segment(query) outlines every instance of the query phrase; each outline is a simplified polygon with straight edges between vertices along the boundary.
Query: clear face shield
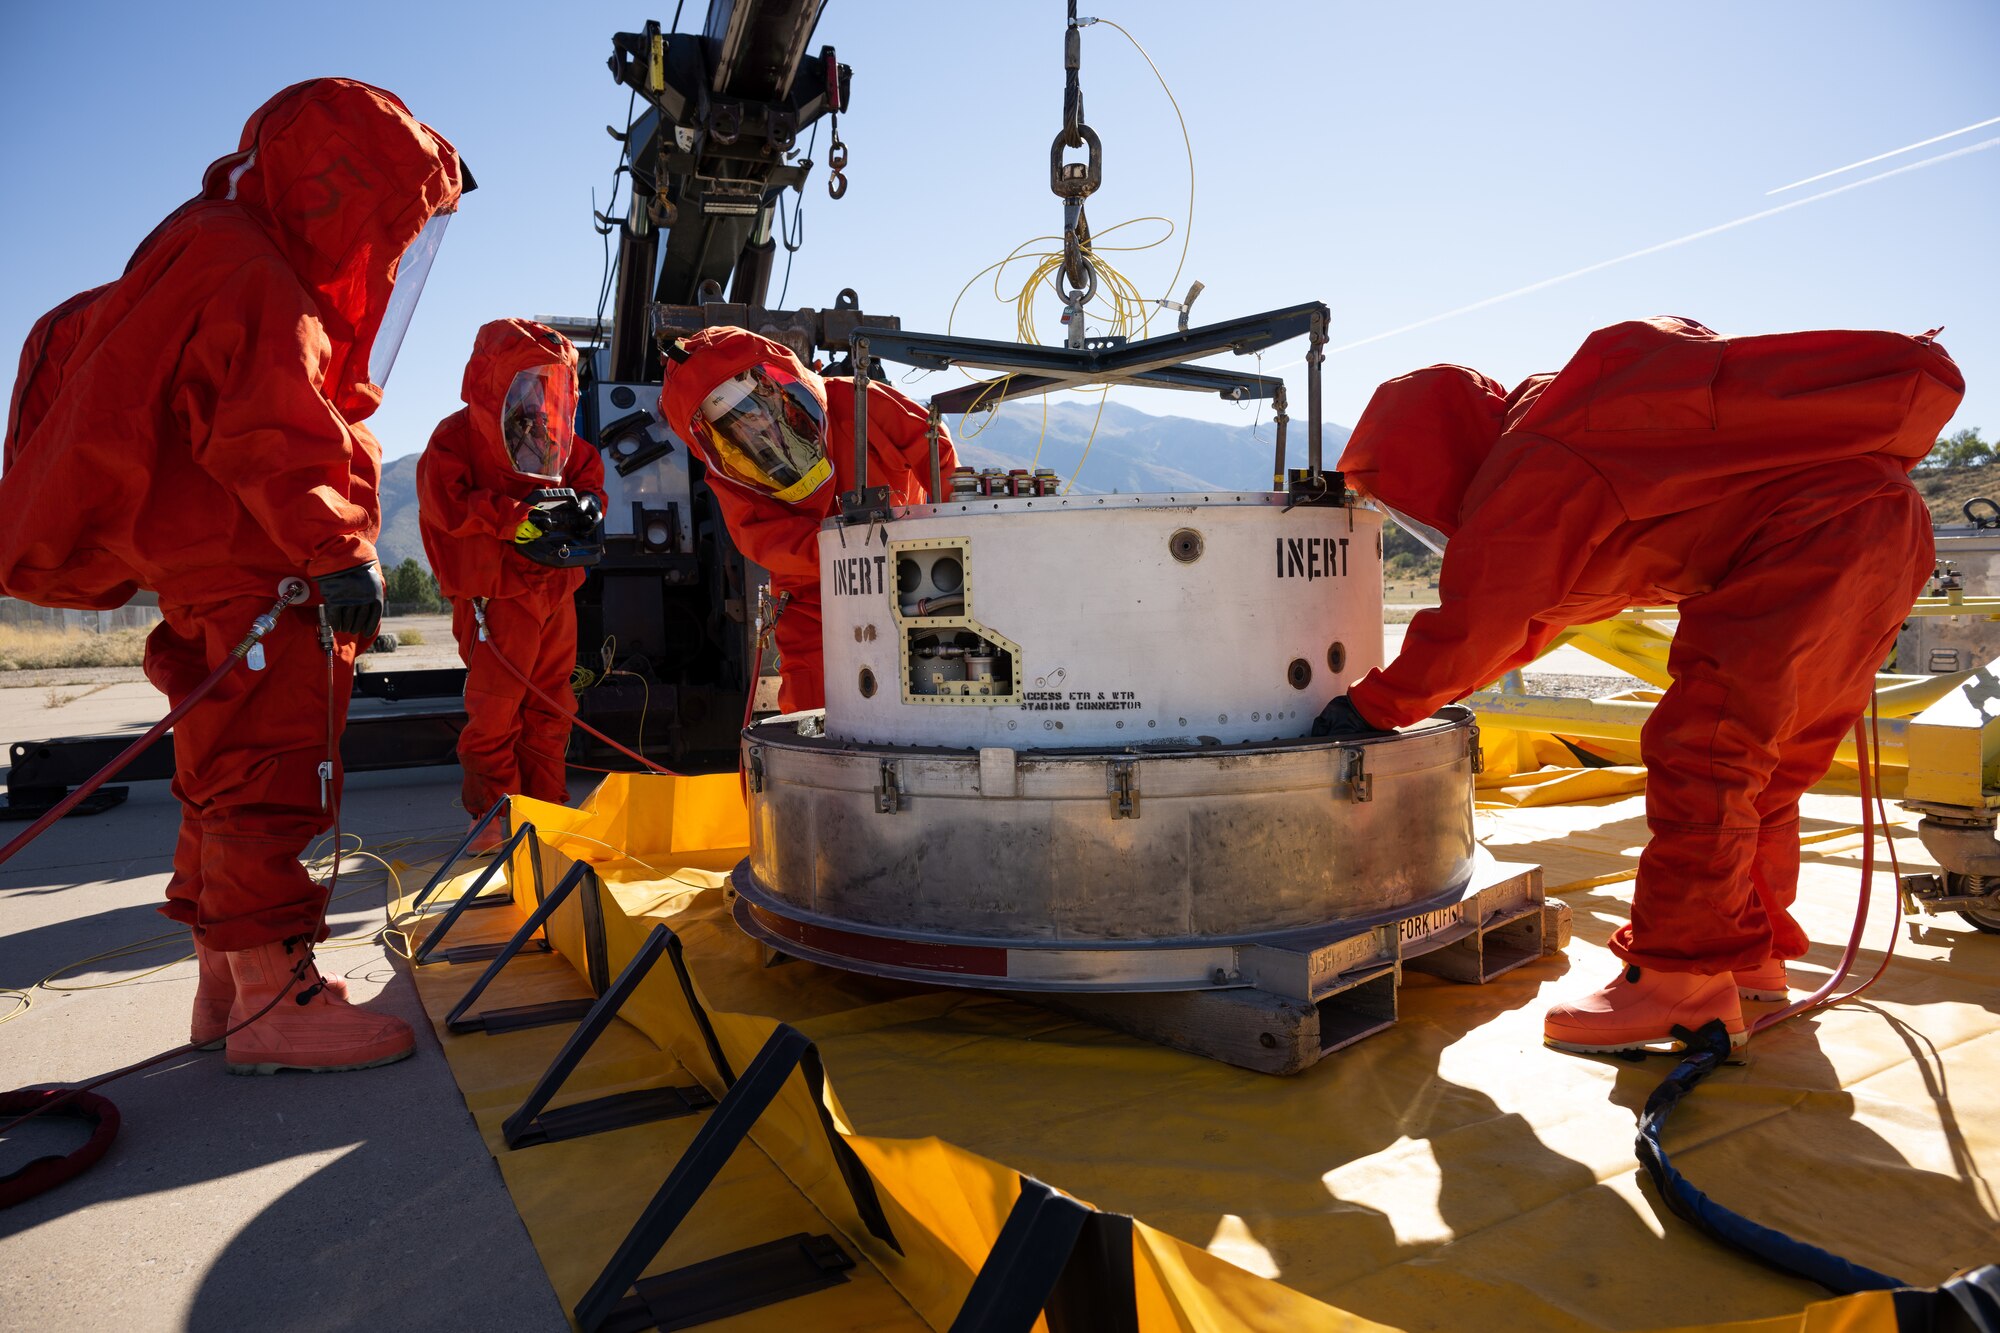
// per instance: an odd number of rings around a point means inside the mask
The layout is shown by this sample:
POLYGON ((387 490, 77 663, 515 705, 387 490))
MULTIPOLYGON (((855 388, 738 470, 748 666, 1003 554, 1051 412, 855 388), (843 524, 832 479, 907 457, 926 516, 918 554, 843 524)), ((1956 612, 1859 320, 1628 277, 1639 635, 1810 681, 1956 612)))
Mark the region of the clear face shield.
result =
POLYGON ((826 453, 825 412, 816 394, 786 366, 763 362, 721 383, 701 402, 694 427, 706 431, 724 468, 737 480, 760 489, 789 504, 806 498, 832 478, 832 467, 826 453))
POLYGON ((1441 557, 1446 553, 1447 537, 1437 529, 1398 510, 1375 497, 1370 497, 1370 501, 1408 534, 1441 557))
POLYGON ((575 374, 565 366, 545 365, 518 372, 508 388, 501 414, 502 435, 509 463, 515 471, 527 477, 551 481, 560 479, 572 443, 577 400, 575 374))
POLYGON ((440 213, 433 216, 404 251, 398 262, 387 307, 372 344, 369 360, 368 381, 379 389, 385 387, 452 214, 440 213))

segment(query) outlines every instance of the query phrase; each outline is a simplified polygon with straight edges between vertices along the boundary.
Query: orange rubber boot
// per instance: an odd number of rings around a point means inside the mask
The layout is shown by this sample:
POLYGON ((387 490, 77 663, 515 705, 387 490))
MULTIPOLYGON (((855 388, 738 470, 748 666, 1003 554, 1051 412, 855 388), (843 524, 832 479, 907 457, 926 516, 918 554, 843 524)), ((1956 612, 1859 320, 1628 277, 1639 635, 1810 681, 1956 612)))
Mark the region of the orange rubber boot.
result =
POLYGON ((1764 1002, 1781 1002, 1789 999, 1789 984, 1786 960, 1773 957, 1754 968, 1738 970, 1734 974, 1740 999, 1764 1002))
POLYGON ((1705 975, 1650 970, 1631 965, 1609 984, 1582 998, 1552 1006, 1545 1017, 1544 1041, 1554 1048, 1582 1053, 1611 1052, 1681 1044, 1673 1034, 1675 1026, 1696 1030, 1714 1018, 1723 1020, 1733 1047, 1748 1040, 1733 972, 1705 975))
POLYGON ((304 936, 225 954, 237 990, 229 1018, 231 1025, 247 1022, 284 990, 303 959, 304 976, 264 1015, 227 1038, 226 1069, 236 1074, 269 1074, 286 1068, 319 1072, 367 1068, 399 1061, 414 1053, 414 1031, 401 1020, 354 1007, 318 974, 304 936))
POLYGON ((194 942, 198 969, 198 976, 189 1041, 201 1050, 221 1049, 227 1028, 236 988, 225 953, 207 948, 197 936, 194 942))
MULTIPOLYGON (((202 1050, 223 1049, 236 989, 235 981, 224 952, 208 948, 197 937, 195 946, 198 969, 198 980, 190 1032, 190 1043, 202 1050)), ((348 987, 344 979, 322 979, 327 993, 342 1001, 347 999, 348 987)))

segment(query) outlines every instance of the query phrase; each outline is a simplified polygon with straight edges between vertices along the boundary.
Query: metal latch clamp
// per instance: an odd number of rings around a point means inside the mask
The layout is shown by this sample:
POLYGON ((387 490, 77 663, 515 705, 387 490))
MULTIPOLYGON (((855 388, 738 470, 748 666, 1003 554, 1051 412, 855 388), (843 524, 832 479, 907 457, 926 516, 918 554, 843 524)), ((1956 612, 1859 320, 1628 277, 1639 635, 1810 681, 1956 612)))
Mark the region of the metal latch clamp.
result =
POLYGON ((898 783, 897 767, 894 761, 884 760, 880 762, 878 787, 876 794, 876 808, 878 813, 896 813, 902 808, 902 795, 898 783))
POLYGON ((1360 747, 1341 749, 1342 771, 1337 784, 1344 789, 1348 799, 1360 803, 1372 801, 1372 775, 1366 772, 1365 765, 1366 750, 1360 747))
POLYGON ((1139 817, 1138 804, 1139 800, 1134 763, 1130 761, 1115 761, 1108 766, 1108 785, 1112 819, 1135 819, 1139 817))

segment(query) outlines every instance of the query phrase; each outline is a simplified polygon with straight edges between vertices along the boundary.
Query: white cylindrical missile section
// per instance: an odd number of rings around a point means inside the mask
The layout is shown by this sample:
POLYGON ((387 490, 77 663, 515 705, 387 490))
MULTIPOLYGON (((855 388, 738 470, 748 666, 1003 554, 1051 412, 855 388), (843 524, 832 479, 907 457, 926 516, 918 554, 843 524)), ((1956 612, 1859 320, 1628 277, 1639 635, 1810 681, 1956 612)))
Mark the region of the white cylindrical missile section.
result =
POLYGON ((1035 749, 1136 747, 1178 749, 1305 738, 1321 707, 1383 661, 1381 516, 1370 509, 1289 504, 1281 493, 1211 493, 1195 495, 1085 496, 987 499, 911 507, 885 525, 829 525, 819 535, 828 738, 867 745, 1035 749))
POLYGON ((1234 950, 1297 947, 1312 955, 1348 939, 1428 939, 1472 891, 1477 730, 1461 708, 1389 735, 1311 739, 1318 711, 1383 660, 1381 515, 1340 504, 1292 504, 1280 493, 980 498, 896 510, 888 522, 830 525, 819 533, 826 712, 773 719, 743 733, 751 851, 734 876, 738 924, 777 949, 860 972, 987 988, 1069 991, 1202 990, 1253 984, 1234 950))

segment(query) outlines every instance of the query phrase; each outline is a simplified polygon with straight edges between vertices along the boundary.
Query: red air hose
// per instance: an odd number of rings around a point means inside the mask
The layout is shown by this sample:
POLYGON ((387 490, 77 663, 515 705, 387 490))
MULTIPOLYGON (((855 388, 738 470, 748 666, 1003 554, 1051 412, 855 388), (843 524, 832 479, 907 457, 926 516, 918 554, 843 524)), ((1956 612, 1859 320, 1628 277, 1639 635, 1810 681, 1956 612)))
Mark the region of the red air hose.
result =
POLYGON ((163 718, 73 792, 0 849, 1 865, 68 813, 154 743, 181 717, 215 688, 223 678, 233 671, 275 626, 278 614, 307 595, 304 580, 287 578, 280 586, 280 598, 253 625, 249 633, 231 652, 186 698, 171 708, 163 718))
MULTIPOLYGON (((128 1075, 200 1049, 192 1041, 68 1088, 28 1088, 0 1094, 0 1109, 24 1112, 0 1127, 2 1138, 29 1120, 57 1112, 93 1121, 95 1130, 87 1143, 67 1156, 40 1158, 0 1179, 0 1207, 13 1206, 81 1173, 103 1155, 120 1127, 115 1106, 92 1090, 128 1075)), ((292 577, 280 584, 278 601, 254 621, 250 632, 194 691, 139 740, 128 747, 78 789, 0 851, 0 863, 15 854, 91 792, 111 778, 208 693, 276 627, 278 615, 307 595, 306 582, 292 577)), ((310 948, 306 949, 286 985, 256 1013, 225 1031, 223 1040, 260 1019, 297 988, 312 963, 310 948)), ((341 826, 339 801, 332 801, 334 863, 312 938, 318 940, 339 879, 341 826)), ((322 610, 322 641, 327 644, 328 761, 337 754, 338 728, 333 696, 333 656, 322 610)))
MULTIPOLYGON (((489 635, 484 614, 483 599, 475 599, 474 606, 480 641, 509 674, 544 704, 560 713, 572 711, 537 686, 498 649, 489 635)), ((656 774, 670 776, 682 776, 646 758, 599 731, 572 714, 572 724, 656 774)))
POLYGON ((1874 838, 1878 810, 1894 873, 1901 873, 1878 785, 1879 732, 1875 702, 1872 698, 1867 719, 1857 719, 1854 728, 1858 777, 1861 792, 1863 845, 1860 889, 1854 924, 1838 964, 1826 982, 1810 995, 1752 1023, 1748 1030, 1753 1036, 1802 1013, 1850 999, 1872 986, 1882 975, 1893 956, 1901 926, 1901 903, 1897 901, 1897 919, 1878 967, 1865 983, 1836 998, 1833 993, 1849 976, 1858 955, 1869 914, 1874 876, 1874 838))

